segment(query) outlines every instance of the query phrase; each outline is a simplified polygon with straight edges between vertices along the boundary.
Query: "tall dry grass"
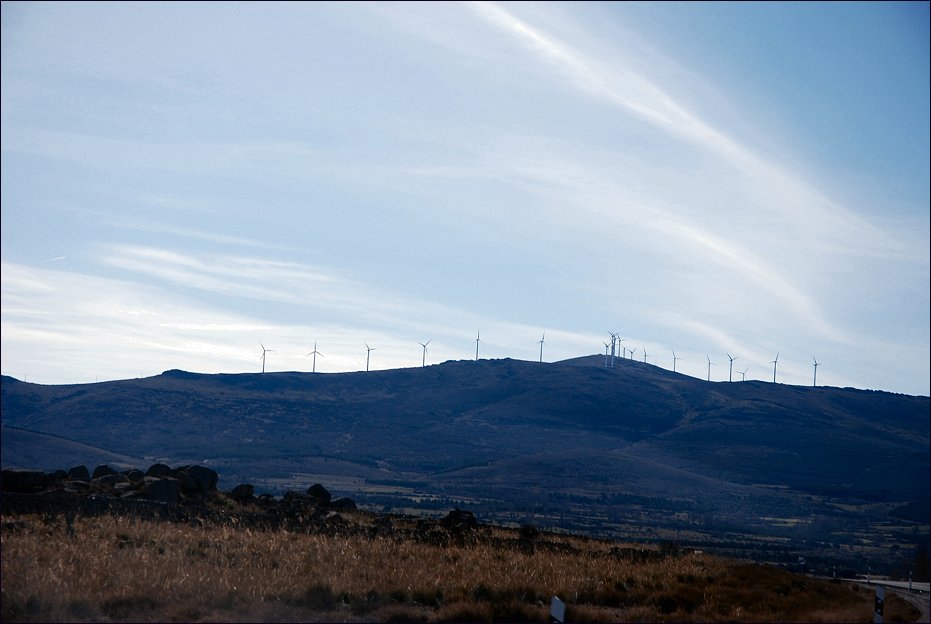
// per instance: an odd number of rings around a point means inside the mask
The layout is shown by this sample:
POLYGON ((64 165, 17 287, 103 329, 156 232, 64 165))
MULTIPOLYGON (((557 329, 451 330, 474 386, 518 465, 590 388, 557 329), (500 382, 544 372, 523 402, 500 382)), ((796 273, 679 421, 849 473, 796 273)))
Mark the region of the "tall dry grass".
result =
POLYGON ((540 548, 501 548, 502 543, 516 534, 496 528, 470 544, 439 546, 388 537, 332 536, 147 522, 118 517, 78 518, 71 532, 64 524, 49 523, 36 516, 4 518, 2 533, 2 579, 0 612, 6 621, 547 621, 550 597, 557 594, 569 603, 568 618, 579 621, 871 621, 872 598, 868 591, 795 577, 783 571, 735 562, 703 554, 646 558, 632 556, 608 543, 551 535, 540 548))

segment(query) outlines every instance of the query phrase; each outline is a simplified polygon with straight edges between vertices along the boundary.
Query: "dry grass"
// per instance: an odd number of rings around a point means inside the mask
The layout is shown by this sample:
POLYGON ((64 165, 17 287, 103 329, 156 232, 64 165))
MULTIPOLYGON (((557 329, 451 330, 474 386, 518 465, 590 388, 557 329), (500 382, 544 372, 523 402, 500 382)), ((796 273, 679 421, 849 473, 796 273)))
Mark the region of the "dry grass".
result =
MULTIPOLYGON (((612 550, 612 543, 545 535, 546 548, 504 548, 500 545, 517 533, 495 528, 470 544, 439 546, 388 537, 330 536, 140 521, 117 517, 76 519, 72 536, 66 527, 34 516, 4 517, 2 536, 2 621, 269 621, 547 621, 551 595, 560 595, 568 604, 567 618, 577 621, 871 621, 872 596, 869 590, 797 577, 775 569, 738 563, 704 554, 638 557, 634 551, 612 550)), ((915 620, 903 605, 898 621, 915 620)))

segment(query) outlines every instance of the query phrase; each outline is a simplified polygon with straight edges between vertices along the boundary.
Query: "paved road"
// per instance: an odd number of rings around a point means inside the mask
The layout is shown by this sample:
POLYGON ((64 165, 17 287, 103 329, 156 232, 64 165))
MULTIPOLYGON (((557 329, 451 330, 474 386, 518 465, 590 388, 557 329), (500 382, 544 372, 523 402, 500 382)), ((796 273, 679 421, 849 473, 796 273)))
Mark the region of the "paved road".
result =
MULTIPOLYGON (((879 585, 892 588, 909 590, 909 582, 905 581, 873 580, 872 585, 879 585)), ((931 583, 925 582, 912 582, 912 591, 927 593, 931 590, 931 583)), ((863 583, 863 578, 858 580, 863 583)))
POLYGON ((912 583, 913 591, 908 590, 908 582, 889 581, 883 580, 878 581, 874 580, 871 584, 867 584, 863 579, 844 579, 847 580, 854 580, 863 586, 873 588, 881 586, 889 590, 889 593, 894 593, 901 598, 909 602, 919 609, 921 615, 916 622, 922 623, 931 624, 931 604, 929 604, 929 583, 912 583))

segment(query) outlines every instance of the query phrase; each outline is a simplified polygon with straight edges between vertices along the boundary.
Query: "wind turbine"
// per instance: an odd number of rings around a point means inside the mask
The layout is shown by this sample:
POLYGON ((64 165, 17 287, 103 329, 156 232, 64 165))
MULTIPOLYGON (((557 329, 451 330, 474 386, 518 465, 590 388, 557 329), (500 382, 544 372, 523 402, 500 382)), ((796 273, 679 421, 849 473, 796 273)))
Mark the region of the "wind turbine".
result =
POLYGON ((308 353, 305 357, 308 356, 313 355, 312 373, 315 373, 315 366, 316 356, 319 355, 324 358, 323 354, 317 351, 317 343, 315 340, 314 350, 308 353))
POLYGON ((774 365, 773 383, 776 383, 776 372, 778 361, 779 353, 778 351, 775 360, 770 362, 774 365))
POLYGON ((605 367, 608 367, 608 352, 609 346, 607 342, 603 343, 605 347, 605 367))
POLYGON ((423 354, 422 367, 425 367, 425 359, 427 351, 427 346, 431 341, 432 340, 428 340, 426 343, 422 343, 418 342, 423 348, 423 354))
POLYGON ((706 357, 708 365, 707 370, 708 370, 707 377, 707 381, 711 382, 710 381, 710 374, 711 366, 716 365, 716 363, 712 363, 709 356, 706 353, 706 357))
POLYGON ((817 368, 820 364, 820 362, 819 364, 814 356, 813 357, 814 376, 813 379, 813 387, 817 385, 816 381, 817 377, 817 368))
POLYGON ((262 362, 262 373, 266 372, 265 371, 266 352, 272 352, 275 350, 266 349, 262 343, 260 341, 260 344, 262 348, 262 354, 261 358, 262 362))
POLYGON ((615 362, 616 350, 618 335, 612 332, 608 332, 611 338, 611 367, 614 367, 615 362))
POLYGON ((364 341, 367 351, 366 369, 367 373, 369 371, 370 353, 373 349, 374 351, 376 349, 371 347, 367 344, 368 343, 364 341))
POLYGON ((478 361, 479 357, 479 352, 480 334, 480 330, 477 330, 476 347, 476 351, 475 360, 478 361))
POLYGON ((748 367, 743 371, 739 371, 742 376, 742 381, 745 381, 745 377, 746 373, 749 369, 749 367, 748 367))
POLYGON ((540 360, 538 360, 542 363, 543 350, 543 346, 545 341, 545 332, 544 330, 542 337, 540 342, 539 340, 540 348, 540 360))
POLYGON ((731 354, 727 353, 726 354, 730 361, 729 370, 729 382, 732 382, 733 362, 734 361, 740 358, 730 356, 730 355, 731 354))
POLYGON ((643 348, 643 352, 644 360, 643 358, 644 363, 647 363, 647 358, 648 356, 646 348, 645 347, 643 348))
POLYGON ((626 351, 626 347, 623 347, 623 345, 624 339, 620 338, 620 336, 618 336, 618 345, 621 346, 622 352, 622 360, 626 351))
POLYGON ((635 353, 639 348, 636 348, 632 349, 628 349, 630 355, 630 359, 633 359, 633 357, 635 353))
POLYGON ((672 350, 673 358, 673 372, 676 372, 676 363, 678 359, 674 350, 672 350))

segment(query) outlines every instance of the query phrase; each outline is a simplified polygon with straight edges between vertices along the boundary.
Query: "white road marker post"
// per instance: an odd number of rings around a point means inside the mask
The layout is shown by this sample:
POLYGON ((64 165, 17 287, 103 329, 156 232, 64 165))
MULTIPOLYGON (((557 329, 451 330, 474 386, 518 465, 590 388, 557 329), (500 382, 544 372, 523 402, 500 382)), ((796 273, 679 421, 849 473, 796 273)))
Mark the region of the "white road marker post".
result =
POLYGON ((565 620, 565 616, 566 604, 561 599, 554 595, 551 600, 550 621, 552 623, 563 623, 565 620))
POLYGON ((884 589, 877 585, 876 592, 874 610, 874 624, 883 624, 884 604, 884 589))

